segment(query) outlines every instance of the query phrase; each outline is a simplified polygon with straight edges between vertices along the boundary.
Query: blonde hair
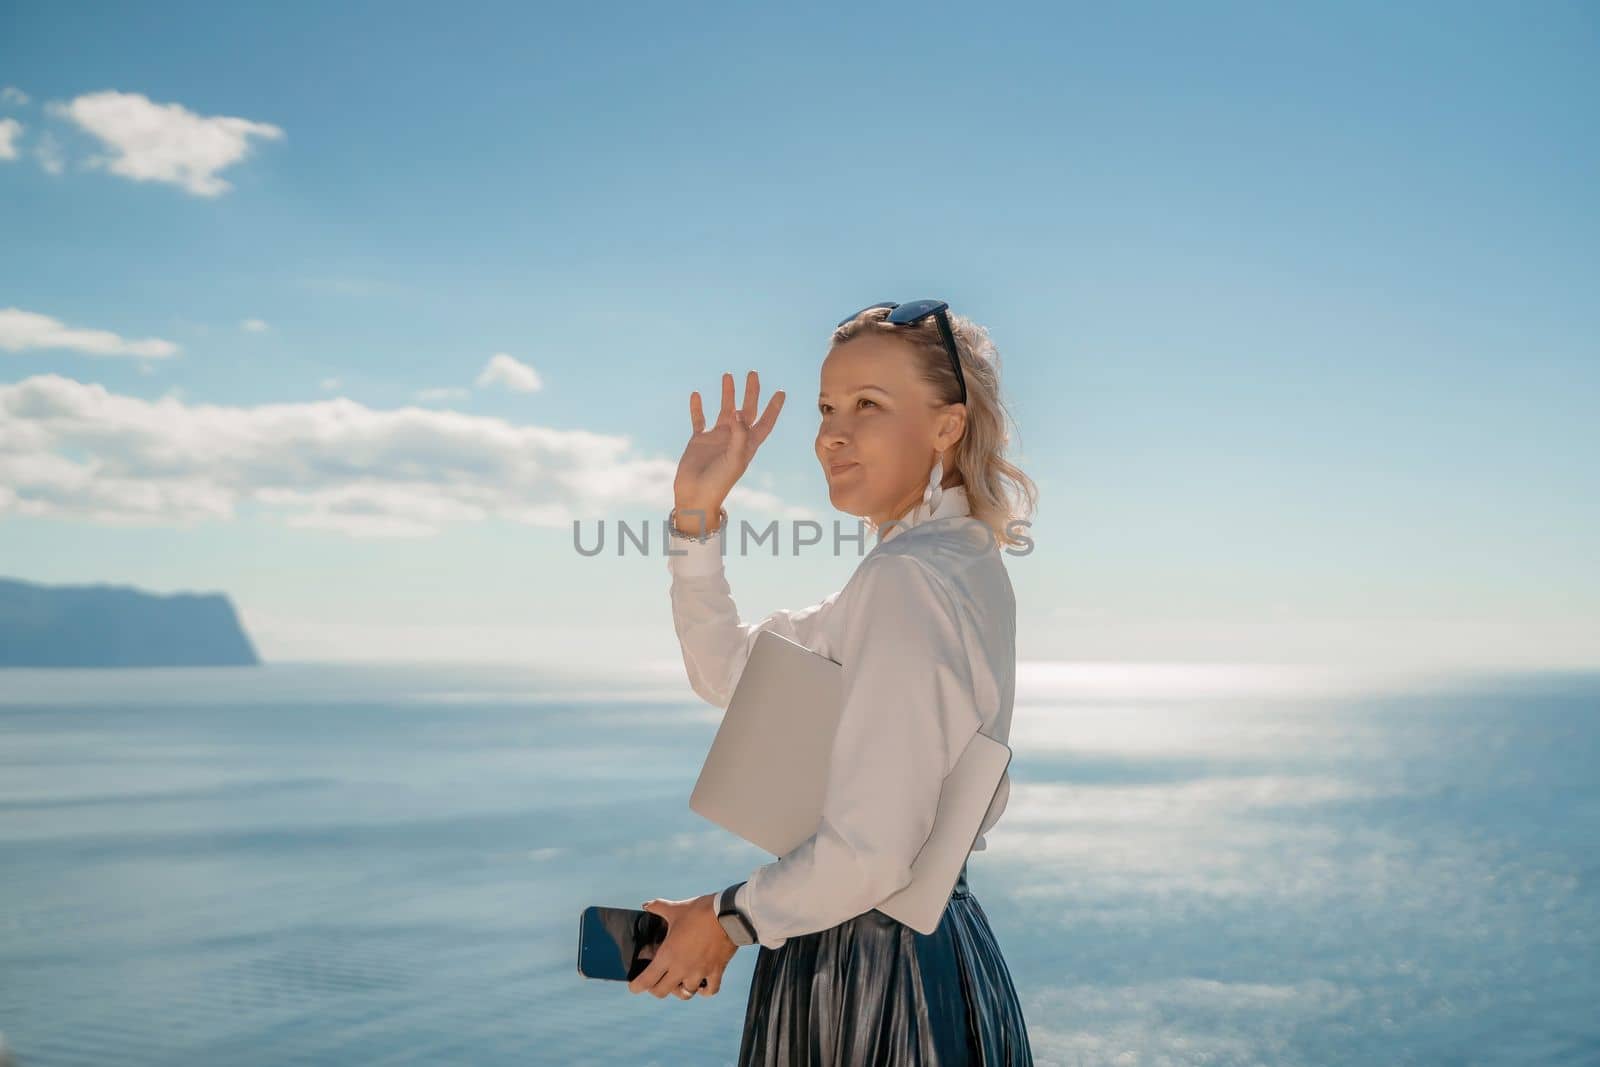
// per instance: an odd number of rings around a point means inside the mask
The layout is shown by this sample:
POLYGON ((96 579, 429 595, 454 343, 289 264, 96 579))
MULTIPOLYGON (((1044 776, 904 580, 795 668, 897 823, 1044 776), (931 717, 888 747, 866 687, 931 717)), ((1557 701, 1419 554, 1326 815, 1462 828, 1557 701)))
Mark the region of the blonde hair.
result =
MULTIPOLYGON (((985 327, 966 317, 946 311, 956 343, 967 394, 965 430, 955 450, 955 467, 960 480, 946 483, 964 485, 972 516, 988 525, 1001 545, 1017 545, 1025 541, 1009 528, 1014 521, 1032 516, 1039 496, 1036 484, 1004 455, 1011 438, 1007 428, 1008 414, 1000 395, 999 354, 985 327)), ((939 401, 953 403, 960 399, 960 388, 934 316, 909 326, 885 323, 890 308, 869 308, 834 330, 829 347, 835 347, 859 336, 875 334, 898 339, 914 353, 921 378, 930 385, 939 401)))

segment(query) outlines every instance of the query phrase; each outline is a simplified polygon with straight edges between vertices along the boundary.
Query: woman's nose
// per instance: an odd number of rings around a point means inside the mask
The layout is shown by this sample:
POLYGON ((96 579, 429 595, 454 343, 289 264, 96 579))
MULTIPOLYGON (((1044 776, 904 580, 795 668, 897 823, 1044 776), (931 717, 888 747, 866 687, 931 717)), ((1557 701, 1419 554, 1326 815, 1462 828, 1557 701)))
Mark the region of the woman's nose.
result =
POLYGON ((840 447, 848 442, 848 435, 844 428, 836 421, 830 421, 824 423, 819 429, 817 438, 820 444, 825 447, 840 447))

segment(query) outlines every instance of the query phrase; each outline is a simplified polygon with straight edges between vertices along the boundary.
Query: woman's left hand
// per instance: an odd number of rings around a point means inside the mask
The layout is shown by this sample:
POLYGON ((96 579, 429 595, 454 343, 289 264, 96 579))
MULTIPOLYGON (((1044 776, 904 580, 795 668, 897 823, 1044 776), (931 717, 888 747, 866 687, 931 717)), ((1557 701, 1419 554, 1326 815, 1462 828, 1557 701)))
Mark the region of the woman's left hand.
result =
POLYGON ((645 909, 666 919, 669 931, 648 967, 628 983, 629 992, 650 992, 659 999, 674 994, 685 1000, 692 999, 697 993, 712 997, 719 991, 722 973, 737 949, 718 919, 715 909, 716 894, 705 894, 699 897, 681 900, 653 900, 646 902, 645 909), (703 978, 707 982, 703 989, 700 984, 703 978))

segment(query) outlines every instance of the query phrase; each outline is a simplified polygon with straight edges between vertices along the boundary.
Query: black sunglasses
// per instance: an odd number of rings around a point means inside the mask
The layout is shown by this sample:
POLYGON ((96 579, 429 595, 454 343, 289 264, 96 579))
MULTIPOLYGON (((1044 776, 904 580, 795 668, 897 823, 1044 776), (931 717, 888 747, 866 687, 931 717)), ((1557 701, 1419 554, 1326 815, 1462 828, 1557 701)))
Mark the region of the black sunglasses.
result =
POLYGON ((947 316, 948 304, 940 300, 924 299, 905 303, 882 302, 870 305, 841 320, 837 326, 843 326, 868 310, 881 307, 892 309, 884 321, 894 325, 912 325, 931 315, 935 316, 943 342, 953 367, 960 391, 960 403, 967 403, 967 392, 956 344, 947 316))

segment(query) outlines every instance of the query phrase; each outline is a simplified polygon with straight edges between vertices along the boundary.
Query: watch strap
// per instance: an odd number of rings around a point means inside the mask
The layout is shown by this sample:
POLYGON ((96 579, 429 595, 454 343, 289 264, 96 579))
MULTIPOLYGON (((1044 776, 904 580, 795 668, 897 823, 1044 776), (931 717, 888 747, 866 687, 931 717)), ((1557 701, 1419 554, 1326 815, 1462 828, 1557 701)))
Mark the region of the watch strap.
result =
POLYGON ((741 881, 726 888, 719 893, 716 899, 716 908, 719 920, 736 945, 746 945, 755 943, 759 940, 754 925, 744 911, 737 906, 736 893, 745 883, 741 881))

